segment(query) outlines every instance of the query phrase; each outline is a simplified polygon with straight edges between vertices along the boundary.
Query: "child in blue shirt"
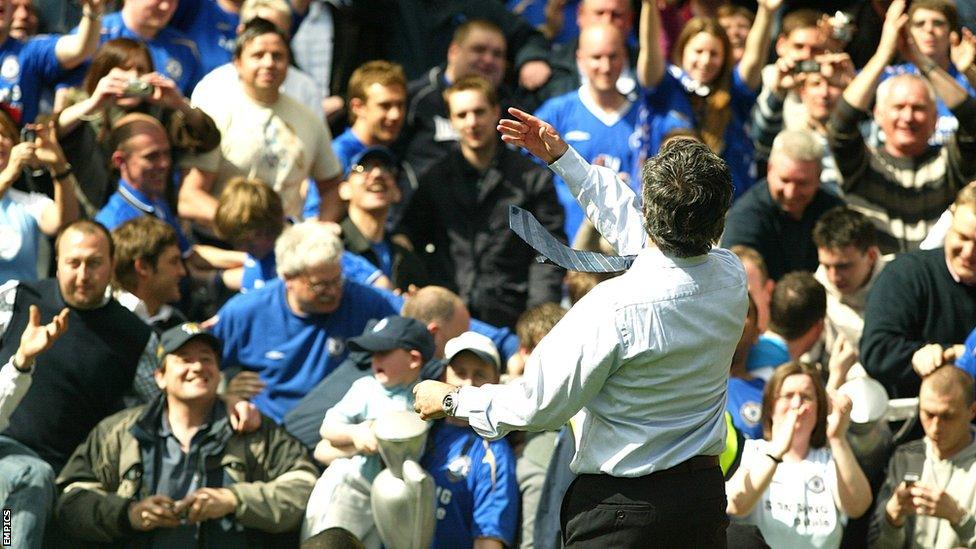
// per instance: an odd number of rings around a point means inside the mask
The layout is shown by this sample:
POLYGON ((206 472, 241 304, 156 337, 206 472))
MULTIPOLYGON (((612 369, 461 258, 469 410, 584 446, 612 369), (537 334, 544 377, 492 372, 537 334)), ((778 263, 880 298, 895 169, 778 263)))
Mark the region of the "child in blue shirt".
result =
MULTIPOLYGON (((272 188, 260 181, 235 178, 227 183, 220 196, 214 223, 218 234, 237 249, 244 251, 247 255, 243 267, 225 270, 222 283, 228 288, 242 293, 262 287, 267 282, 277 278, 274 245, 286 223, 280 198, 272 188)), ((362 284, 387 289, 393 288, 389 278, 362 256, 344 251, 341 258, 343 274, 345 278, 362 284)))
POLYGON ((324 529, 337 526, 349 530, 369 547, 379 541, 370 510, 370 490, 372 482, 383 467, 372 426, 372 422, 388 412, 413 411, 413 387, 418 382, 422 366, 433 357, 435 347, 433 337, 422 323, 414 319, 398 316, 389 316, 366 328, 364 334, 346 341, 351 350, 372 353, 372 375, 357 379, 340 402, 326 412, 321 429, 322 440, 315 450, 315 458, 328 467, 316 486, 310 499, 302 538, 308 537, 324 529))
MULTIPOLYGON (((432 549, 471 548, 478 539, 482 547, 492 543, 499 549, 505 546, 514 547, 519 515, 520 496, 516 476, 516 462, 508 442, 504 439, 490 442, 480 438, 462 419, 446 418, 434 426, 428 437, 428 449, 420 463, 434 479, 436 487, 436 526, 432 549)), ((444 355, 449 361, 443 381, 456 386, 478 386, 499 381, 501 362, 494 344, 486 336, 469 331, 447 342, 444 355)))

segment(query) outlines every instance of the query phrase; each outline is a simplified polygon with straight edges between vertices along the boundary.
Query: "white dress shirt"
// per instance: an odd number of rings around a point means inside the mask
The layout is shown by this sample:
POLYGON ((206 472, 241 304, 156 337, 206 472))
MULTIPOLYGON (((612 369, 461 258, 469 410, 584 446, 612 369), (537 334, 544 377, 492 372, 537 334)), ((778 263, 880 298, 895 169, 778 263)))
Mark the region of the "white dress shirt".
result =
POLYGON ((668 257, 655 247, 642 249, 646 240, 635 204, 636 196, 607 168, 589 166, 571 149, 552 168, 567 181, 596 227, 621 253, 640 253, 631 269, 621 276, 600 284, 575 305, 534 350, 526 367, 527 375, 512 384, 461 388, 456 415, 467 420, 480 435, 494 440, 512 430, 542 430, 558 428, 581 409, 586 410, 580 428, 580 443, 570 468, 577 473, 605 473, 620 477, 636 477, 669 468, 698 455, 719 455, 725 447, 724 412, 729 365, 743 327, 747 305, 745 274, 737 257, 723 248, 690 258, 668 257))

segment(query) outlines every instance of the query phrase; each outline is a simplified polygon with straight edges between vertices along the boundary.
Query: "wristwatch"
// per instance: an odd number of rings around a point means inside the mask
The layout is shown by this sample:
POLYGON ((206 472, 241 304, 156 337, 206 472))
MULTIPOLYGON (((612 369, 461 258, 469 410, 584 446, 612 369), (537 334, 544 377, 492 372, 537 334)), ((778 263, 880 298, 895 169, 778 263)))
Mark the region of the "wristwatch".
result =
POLYGON ((454 417, 457 409, 459 398, 459 389, 457 387, 452 391, 443 397, 442 407, 447 416, 454 417))

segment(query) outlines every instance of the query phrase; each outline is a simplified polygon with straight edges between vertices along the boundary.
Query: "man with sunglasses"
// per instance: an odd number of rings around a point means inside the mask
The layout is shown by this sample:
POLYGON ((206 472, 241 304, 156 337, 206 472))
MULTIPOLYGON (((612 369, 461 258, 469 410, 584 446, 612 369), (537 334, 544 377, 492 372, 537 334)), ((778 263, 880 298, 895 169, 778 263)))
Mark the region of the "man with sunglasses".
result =
POLYGON ((234 297, 221 308, 213 326, 213 332, 223 343, 222 368, 239 368, 257 373, 263 388, 251 399, 261 412, 280 423, 287 412, 347 357, 346 339, 360 335, 369 321, 398 313, 383 296, 366 286, 344 278, 340 261, 343 249, 341 241, 330 226, 312 221, 289 226, 276 241, 275 252, 278 278, 255 290, 234 297))
POLYGON ((411 285, 422 287, 427 285, 427 272, 420 260, 412 251, 392 241, 386 231, 385 224, 392 207, 400 201, 402 194, 396 182, 398 169, 396 160, 391 151, 383 146, 371 146, 352 157, 345 181, 340 184, 339 196, 348 203, 348 215, 341 223, 343 244, 347 250, 363 257, 372 263, 388 277, 396 288, 407 291, 411 285))

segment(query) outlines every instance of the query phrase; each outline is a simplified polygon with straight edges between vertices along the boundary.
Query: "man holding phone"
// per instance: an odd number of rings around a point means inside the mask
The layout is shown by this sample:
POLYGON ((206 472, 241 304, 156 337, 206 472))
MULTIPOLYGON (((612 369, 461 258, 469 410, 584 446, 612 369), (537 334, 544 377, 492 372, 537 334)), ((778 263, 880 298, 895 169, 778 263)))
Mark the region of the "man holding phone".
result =
POLYGON ((922 547, 933 548, 971 546, 976 542, 976 470, 976 443, 971 422, 976 415, 973 378, 966 372, 953 366, 943 366, 923 379, 919 396, 919 418, 925 432, 925 438, 899 446, 889 463, 886 481, 879 494, 870 539, 872 547, 922 547))

